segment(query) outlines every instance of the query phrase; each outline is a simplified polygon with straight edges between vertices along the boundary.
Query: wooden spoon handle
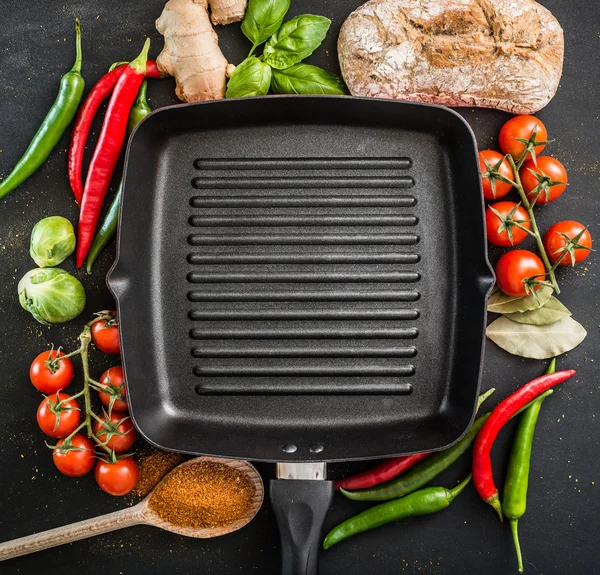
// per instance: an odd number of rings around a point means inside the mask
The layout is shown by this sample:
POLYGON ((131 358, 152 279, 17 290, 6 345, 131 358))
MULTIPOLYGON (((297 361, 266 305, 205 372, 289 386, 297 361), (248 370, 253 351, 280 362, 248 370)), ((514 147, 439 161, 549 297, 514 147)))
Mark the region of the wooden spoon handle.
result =
POLYGON ((139 504, 135 506, 101 516, 20 538, 0 544, 0 561, 6 560, 97 535, 128 527, 145 522, 140 513, 141 509, 139 504))

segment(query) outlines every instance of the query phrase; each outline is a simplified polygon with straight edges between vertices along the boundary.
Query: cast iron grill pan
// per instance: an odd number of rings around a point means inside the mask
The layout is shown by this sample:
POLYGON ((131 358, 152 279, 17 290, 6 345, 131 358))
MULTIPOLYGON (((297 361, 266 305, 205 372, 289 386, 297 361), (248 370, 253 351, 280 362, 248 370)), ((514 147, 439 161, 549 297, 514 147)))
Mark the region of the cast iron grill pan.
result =
POLYGON ((143 436, 160 447, 187 452, 276 461, 278 480, 271 481, 271 499, 281 533, 283 574, 317 574, 321 526, 333 495, 333 482, 325 480, 325 461, 381 457, 406 452, 438 449, 458 439, 472 420, 481 370, 486 295, 493 281, 486 255, 478 164, 473 136, 465 122, 449 109, 399 102, 311 96, 262 98, 173 107, 153 113, 137 128, 128 149, 117 259, 108 281, 118 301, 122 352, 132 417, 143 436))
POLYGON ((146 439, 162 447, 181 451, 271 461, 325 461, 372 458, 444 447, 459 438, 471 421, 479 383, 485 315, 485 297, 492 280, 486 257, 478 168, 472 133, 459 115, 445 108, 399 102, 332 97, 271 97, 172 107, 155 112, 138 127, 128 149, 117 262, 108 279, 119 305, 123 356, 133 419, 146 439))

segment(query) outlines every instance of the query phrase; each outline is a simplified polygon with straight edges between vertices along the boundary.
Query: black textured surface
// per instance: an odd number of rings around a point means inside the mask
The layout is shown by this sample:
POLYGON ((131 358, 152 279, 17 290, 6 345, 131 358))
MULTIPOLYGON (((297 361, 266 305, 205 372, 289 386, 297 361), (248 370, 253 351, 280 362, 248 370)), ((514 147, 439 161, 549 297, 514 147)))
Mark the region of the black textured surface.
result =
POLYGON ((479 172, 473 136, 462 117, 443 107, 342 97, 270 97, 171 107, 152 114, 133 134, 127 157, 117 263, 107 279, 118 300, 123 358, 133 419, 146 438, 162 447, 186 452, 265 460, 335 460, 372 458, 437 449, 456 441, 469 425, 476 404, 485 315, 485 297, 494 280, 485 253, 479 172), (264 206, 289 201, 294 205, 264 206))
MULTIPOLYGON (((118 509, 128 503, 99 492, 91 476, 76 480, 60 476, 55 470, 33 417, 40 398, 26 375, 32 358, 51 341, 72 347, 80 326, 78 322, 50 329, 39 326, 19 306, 16 295, 17 280, 34 265, 28 254, 28 235, 35 221, 57 213, 75 221, 77 212, 66 180, 66 136, 41 170, 22 187, 0 202, 0 299, 2 387, 5 401, 2 419, 0 526, 1 539, 10 539, 118 509)), ((537 426, 527 513, 519 524, 527 574, 593 573, 598 570, 597 534, 600 529, 597 418, 599 371, 596 367, 598 343, 597 256, 594 252, 580 269, 560 271, 561 299, 590 333, 581 346, 560 360, 560 366, 577 368, 576 378, 560 387, 546 403, 537 426)), ((152 33, 152 55, 157 56, 161 43, 152 23, 161 12, 162 2, 23 2, 3 1, 0 51, 0 172, 5 175, 20 156, 55 97, 59 77, 73 64, 73 17, 82 17, 84 40, 84 74, 89 88, 112 61, 135 57, 146 34, 152 33)), ((325 575, 420 573, 440 575, 480 573, 502 575, 516 572, 510 533, 469 487, 451 507, 436 516, 423 517, 363 534, 321 554, 321 572, 325 575)), ((179 573, 277 573, 279 568, 278 534, 268 502, 254 521, 238 533, 214 540, 188 540, 147 527, 137 527, 1 564, 0 573, 34 575, 41 573, 140 574, 179 573)), ((539 223, 545 228, 558 219, 573 218, 588 224, 593 235, 600 237, 598 201, 599 100, 600 84, 596 62, 600 5, 589 0, 544 1, 565 28, 566 60, 561 86, 555 99, 539 114, 555 141, 547 151, 561 160, 569 172, 570 186, 560 200, 540 210, 539 223)), ((492 404, 544 369, 541 362, 512 358, 491 344, 486 347, 482 388, 498 388, 492 404)), ((335 19, 328 40, 311 61, 335 71, 335 36, 345 15, 361 3, 356 0, 319 2, 294 0, 291 13, 322 13, 335 19)), ((474 129, 480 148, 495 146, 498 129, 509 116, 495 111, 465 109, 460 112, 474 129)), ((89 294, 85 316, 112 303, 103 281, 114 254, 110 249, 102 257, 92 278, 78 272, 89 294)), ((242 59, 249 49, 236 24, 218 31, 225 52, 234 63, 242 59)), ((151 82, 149 93, 153 107, 174 103, 172 80, 151 82)), ((497 483, 501 486, 512 426, 501 436, 493 454, 497 483)), ((325 526, 329 528, 362 507, 336 496, 325 526)), ((438 478, 437 484, 449 486, 468 472, 466 459, 438 478)), ((93 371, 97 374, 115 361, 98 353, 93 355, 93 371)), ((361 464, 331 464, 332 477, 365 467, 361 464)), ((260 465, 265 478, 274 475, 274 465, 260 465)), ((72 260, 62 266, 72 271, 72 260)))

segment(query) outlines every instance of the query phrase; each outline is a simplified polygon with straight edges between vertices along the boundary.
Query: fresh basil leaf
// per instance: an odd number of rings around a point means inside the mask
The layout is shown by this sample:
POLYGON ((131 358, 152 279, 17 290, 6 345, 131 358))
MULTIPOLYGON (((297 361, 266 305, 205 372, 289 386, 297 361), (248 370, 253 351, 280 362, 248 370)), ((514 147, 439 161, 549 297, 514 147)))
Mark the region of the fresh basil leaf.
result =
POLYGON ((290 6, 291 0, 250 0, 243 20, 241 25, 241 29, 244 34, 253 44, 254 48, 263 43, 279 29, 290 6))
POLYGON ((552 288, 543 285, 536 293, 536 297, 532 294, 525 296, 510 296, 498 289, 492 292, 488 299, 487 308, 488 312, 500 313, 504 314, 516 312, 524 312, 542 307, 549 299, 552 294, 552 288))
POLYGON ((537 309, 523 312, 519 312, 504 314, 504 316, 516 322, 532 325, 548 325, 572 315, 570 311, 557 299, 552 295, 549 300, 541 307, 537 309))
POLYGON ((486 330, 486 336, 495 342, 498 346, 512 354, 523 357, 535 359, 548 359, 569 351, 581 343, 587 334, 583 326, 570 317, 566 317, 549 325, 531 325, 515 322, 505 317, 500 317, 491 323, 486 330))
POLYGON ((283 94, 347 94, 348 91, 342 79, 338 76, 315 66, 300 63, 283 70, 273 69, 271 87, 274 93, 283 94))
POLYGON ((281 70, 289 67, 299 62, 310 55, 321 43, 325 37, 332 21, 322 16, 312 15, 300 15, 283 24, 279 30, 269 39, 264 49, 264 60, 273 68, 281 70))
POLYGON ((271 78, 271 68, 256 57, 252 56, 247 58, 239 65, 235 69, 227 85, 226 98, 238 98, 254 96, 259 96, 267 94, 270 86, 271 78))

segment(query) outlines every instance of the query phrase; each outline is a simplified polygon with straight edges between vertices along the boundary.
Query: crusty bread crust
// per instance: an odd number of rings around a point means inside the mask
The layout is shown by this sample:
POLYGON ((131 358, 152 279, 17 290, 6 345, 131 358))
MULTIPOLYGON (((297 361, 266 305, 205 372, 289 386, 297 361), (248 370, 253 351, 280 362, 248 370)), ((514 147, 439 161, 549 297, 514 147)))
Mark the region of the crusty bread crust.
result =
POLYGON ((531 0, 371 0, 352 13, 343 24, 338 40, 338 54, 343 77, 352 95, 407 100, 454 106, 473 106, 495 108, 518 114, 534 113, 544 107, 555 94, 561 77, 564 53, 563 29, 548 9, 531 0))

